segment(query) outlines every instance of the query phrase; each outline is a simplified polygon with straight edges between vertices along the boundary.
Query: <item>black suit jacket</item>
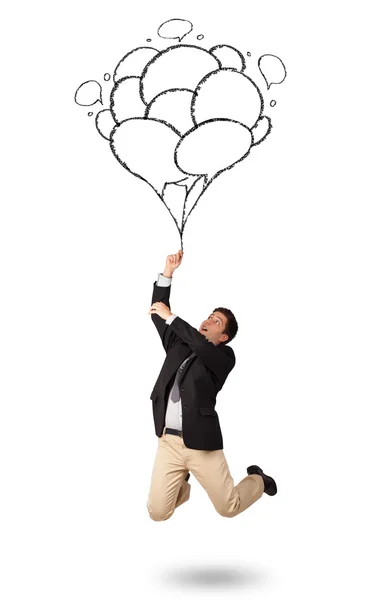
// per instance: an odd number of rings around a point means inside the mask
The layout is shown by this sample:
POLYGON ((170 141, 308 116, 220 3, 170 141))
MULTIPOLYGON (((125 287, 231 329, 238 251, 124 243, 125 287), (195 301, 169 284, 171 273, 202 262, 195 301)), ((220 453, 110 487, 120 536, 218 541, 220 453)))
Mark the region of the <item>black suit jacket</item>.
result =
MULTIPOLYGON (((166 324, 164 319, 155 314, 150 315, 159 334, 166 352, 166 357, 161 370, 150 397, 152 402, 156 436, 161 437, 165 423, 165 418, 168 399, 177 371, 181 364, 193 351, 196 355, 186 363, 180 381, 180 393, 182 404, 182 423, 184 444, 189 448, 201 450, 212 450, 223 449, 223 440, 218 415, 215 408, 217 394, 221 389, 229 373, 235 365, 235 356, 231 347, 220 344, 216 346, 205 338, 206 337, 181 318, 177 316, 170 325, 166 324)), ((169 302, 171 286, 161 287, 154 284, 152 303, 161 301, 170 308, 169 302)))

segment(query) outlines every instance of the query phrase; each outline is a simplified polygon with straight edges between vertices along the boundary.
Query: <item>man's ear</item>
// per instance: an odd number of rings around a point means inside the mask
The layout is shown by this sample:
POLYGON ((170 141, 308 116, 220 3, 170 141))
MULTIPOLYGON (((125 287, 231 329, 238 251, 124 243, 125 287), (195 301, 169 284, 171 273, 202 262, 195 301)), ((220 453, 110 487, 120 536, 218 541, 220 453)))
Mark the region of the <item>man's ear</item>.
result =
POLYGON ((221 335, 219 339, 220 342, 224 342, 228 340, 229 336, 226 334, 221 334, 221 335))

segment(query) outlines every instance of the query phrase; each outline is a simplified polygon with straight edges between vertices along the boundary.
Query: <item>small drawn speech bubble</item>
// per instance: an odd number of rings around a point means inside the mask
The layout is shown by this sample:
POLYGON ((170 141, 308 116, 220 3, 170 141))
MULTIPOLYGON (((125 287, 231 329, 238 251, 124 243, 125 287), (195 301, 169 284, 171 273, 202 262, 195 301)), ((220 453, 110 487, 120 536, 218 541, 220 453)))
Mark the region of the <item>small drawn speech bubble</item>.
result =
POLYGON ((82 106, 90 106, 95 104, 99 101, 102 105, 102 89, 99 83, 95 80, 91 80, 81 84, 75 93, 75 102, 82 106))
POLYGON ((267 54, 260 57, 258 61, 258 65, 259 69, 263 76, 265 80, 267 85, 268 90, 272 84, 279 84, 283 82, 287 75, 285 66, 281 60, 276 56, 267 54))
POLYGON ((193 28, 193 24, 189 21, 181 19, 171 19, 171 20, 164 22, 159 28, 157 33, 160 37, 168 39, 177 39, 181 42, 186 35, 191 32, 193 28))

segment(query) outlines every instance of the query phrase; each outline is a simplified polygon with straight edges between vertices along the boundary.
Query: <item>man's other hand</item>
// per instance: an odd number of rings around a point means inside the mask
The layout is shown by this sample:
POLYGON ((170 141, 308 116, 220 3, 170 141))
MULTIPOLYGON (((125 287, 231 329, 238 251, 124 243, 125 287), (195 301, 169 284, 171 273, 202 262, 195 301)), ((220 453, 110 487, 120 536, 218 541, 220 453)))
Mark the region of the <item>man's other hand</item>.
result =
POLYGON ((148 314, 155 314, 159 315, 162 319, 166 320, 167 318, 173 314, 170 310, 168 306, 167 306, 162 302, 157 302, 153 303, 149 310, 148 314))

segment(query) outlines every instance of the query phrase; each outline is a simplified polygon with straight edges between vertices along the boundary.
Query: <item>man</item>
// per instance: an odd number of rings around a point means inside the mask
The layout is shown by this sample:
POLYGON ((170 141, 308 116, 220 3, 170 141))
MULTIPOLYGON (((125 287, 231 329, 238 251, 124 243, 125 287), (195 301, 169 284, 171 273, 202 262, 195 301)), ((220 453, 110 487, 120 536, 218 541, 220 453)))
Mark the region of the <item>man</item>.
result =
POLYGON ((229 518, 238 515, 261 497, 264 492, 271 496, 277 493, 277 487, 274 479, 264 473, 260 467, 253 465, 247 468, 248 475, 235 487, 223 451, 223 441, 218 417, 215 407, 217 393, 221 390, 228 375, 235 365, 235 356, 231 347, 226 345, 236 336, 238 327, 235 317, 230 310, 222 307, 216 308, 197 330, 170 310, 170 287, 174 271, 180 266, 183 258, 182 250, 167 257, 165 269, 154 284, 152 303, 149 312, 160 336, 166 353, 166 358, 151 395, 156 434, 159 438, 147 506, 150 517, 156 521, 166 520, 171 517, 175 509, 190 498, 189 470, 193 474, 206 491, 218 513, 229 518))

